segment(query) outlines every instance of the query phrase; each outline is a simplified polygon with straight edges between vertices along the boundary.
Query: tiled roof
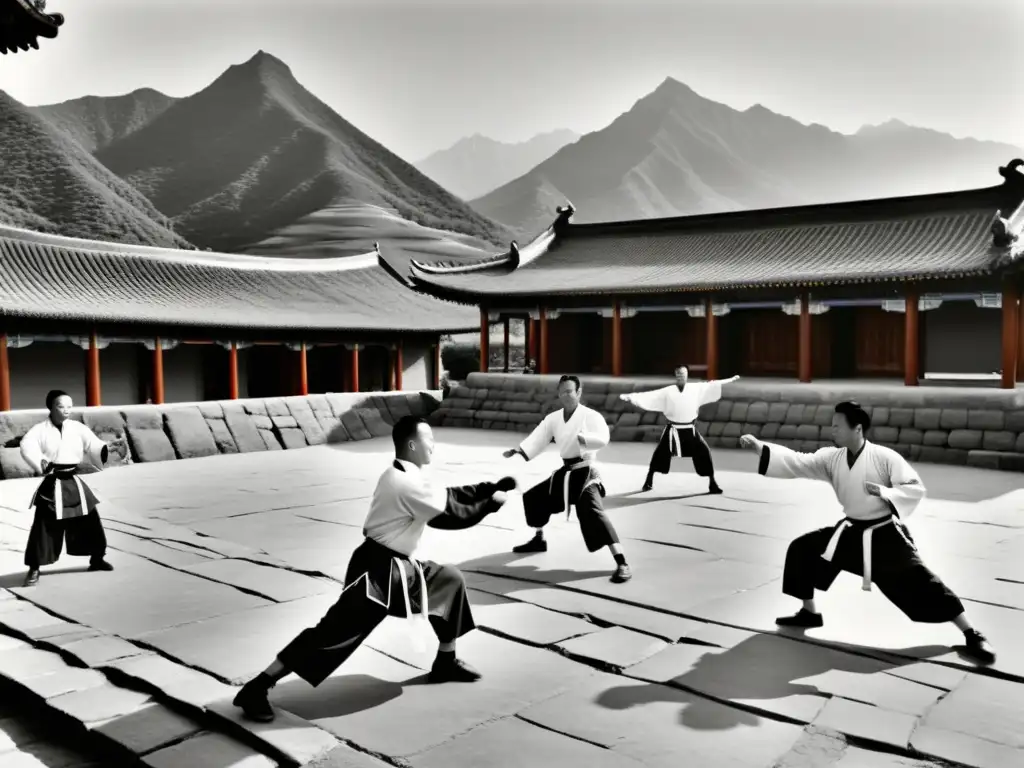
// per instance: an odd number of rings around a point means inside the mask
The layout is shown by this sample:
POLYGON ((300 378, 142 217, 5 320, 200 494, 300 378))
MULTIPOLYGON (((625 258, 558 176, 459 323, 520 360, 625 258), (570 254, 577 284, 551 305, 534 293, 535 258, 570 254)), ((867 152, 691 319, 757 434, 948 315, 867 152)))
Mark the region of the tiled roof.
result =
POLYGON ((601 224, 571 225, 572 208, 562 211, 552 228, 529 245, 486 268, 470 270, 413 264, 408 277, 419 289, 470 303, 480 297, 702 291, 778 286, 806 286, 899 279, 907 280, 987 274, 1022 253, 1023 239, 1008 245, 994 242, 993 228, 998 212, 1013 225, 1024 199, 1016 163, 1003 170, 1006 185, 962 192, 833 204, 601 224))
POLYGON ((59 27, 64 23, 64 17, 60 14, 47 14, 39 10, 32 0, 0 0, 0 54, 13 53, 39 48, 38 37, 51 38, 57 37, 59 27))
POLYGON ((283 330, 369 330, 462 331, 479 327, 479 314, 474 310, 413 291, 394 279, 378 263, 377 252, 359 256, 322 259, 296 259, 176 250, 73 239, 0 226, 0 316, 164 325, 283 330))

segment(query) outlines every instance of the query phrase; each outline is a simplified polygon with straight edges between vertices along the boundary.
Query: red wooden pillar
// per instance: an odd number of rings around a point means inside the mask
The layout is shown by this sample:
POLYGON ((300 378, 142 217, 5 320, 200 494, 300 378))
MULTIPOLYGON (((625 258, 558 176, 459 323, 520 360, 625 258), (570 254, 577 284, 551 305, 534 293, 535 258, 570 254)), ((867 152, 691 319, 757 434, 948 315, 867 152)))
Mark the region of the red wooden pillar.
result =
POLYGON ((489 344, 489 336, 490 328, 488 310, 484 307, 480 307, 480 359, 479 366, 480 372, 485 373, 489 371, 489 359, 490 355, 489 344))
POLYGON ((538 373, 545 374, 549 373, 548 356, 548 320, 546 311, 544 307, 539 307, 539 337, 538 344, 539 348, 538 359, 538 373))
POLYGON ((1020 321, 1020 309, 1018 303, 1020 291, 1015 282, 1010 279, 1006 279, 1003 284, 1002 301, 1002 388, 1011 389, 1016 387, 1017 377, 1018 334, 1020 321))
POLYGON ((435 356, 433 378, 433 388, 438 390, 441 386, 441 378, 443 369, 442 352, 441 342, 439 341, 434 347, 435 356))
POLYGON ((159 405, 164 403, 164 376, 162 348, 161 338, 158 335, 155 339, 152 362, 153 388, 153 403, 159 405))
POLYGON ((718 337, 717 319, 713 311, 713 299, 709 296, 705 301, 706 341, 706 381, 715 380, 719 374, 718 337))
POLYGON ((919 363, 920 359, 919 306, 920 295, 917 286, 909 285, 905 293, 905 314, 904 318, 905 330, 904 360, 905 386, 918 386, 920 377, 919 363))
POLYGON ((237 342, 231 341, 229 351, 229 370, 228 374, 229 382, 229 398, 233 400, 239 399, 239 375, 237 342))
POLYGON ((524 322, 526 366, 532 368, 532 361, 535 361, 537 356, 536 351, 536 333, 535 322, 533 318, 528 316, 524 322))
POLYGON ((353 344, 350 349, 350 363, 349 367, 350 371, 349 391, 355 393, 359 392, 360 381, 359 368, 360 348, 358 344, 353 344))
POLYGON ((506 316, 503 320, 503 336, 504 370, 505 374, 509 372, 510 360, 510 318, 506 316))
POLYGON ((619 300, 613 301, 613 309, 611 321, 611 352, 612 356, 611 367, 613 376, 622 376, 623 372, 622 338, 621 331, 621 304, 619 300))
POLYGON ((299 349, 299 394, 304 396, 309 394, 308 387, 308 376, 307 353, 307 348, 305 342, 301 342, 299 349))
POLYGON ((0 412, 11 410, 11 399, 10 376, 7 337, 7 333, 0 333, 0 412))
POLYGON ((799 382, 808 383, 812 381, 812 364, 811 315, 809 311, 809 293, 805 291, 800 294, 800 303, 798 353, 798 372, 799 382))
POLYGON ((1018 329, 1017 336, 1018 340, 1017 363, 1017 381, 1024 380, 1024 277, 1018 284, 1018 297, 1021 302, 1018 306, 1018 329))
POLYGON ((100 368, 99 352, 97 335, 94 330, 89 336, 89 345, 86 357, 86 406, 92 407, 101 405, 100 368))
POLYGON ((403 351, 402 340, 397 341, 394 351, 394 391, 402 391, 403 387, 403 369, 404 365, 403 358, 403 351))

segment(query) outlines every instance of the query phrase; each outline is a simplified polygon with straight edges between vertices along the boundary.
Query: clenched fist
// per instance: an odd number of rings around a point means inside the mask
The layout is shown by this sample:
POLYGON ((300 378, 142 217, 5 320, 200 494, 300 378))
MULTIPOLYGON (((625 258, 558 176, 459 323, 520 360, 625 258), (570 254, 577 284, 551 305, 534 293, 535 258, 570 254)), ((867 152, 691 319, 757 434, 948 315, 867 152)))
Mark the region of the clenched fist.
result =
POLYGON ((498 491, 505 492, 509 492, 517 489, 518 485, 517 481, 514 477, 506 476, 498 480, 496 484, 498 491))
POLYGON ((511 458, 520 452, 516 448, 512 448, 507 450, 503 452, 502 456, 507 459, 511 458))
POLYGON ((763 446, 762 442, 752 435, 746 434, 739 438, 740 447, 750 450, 759 452, 763 446))

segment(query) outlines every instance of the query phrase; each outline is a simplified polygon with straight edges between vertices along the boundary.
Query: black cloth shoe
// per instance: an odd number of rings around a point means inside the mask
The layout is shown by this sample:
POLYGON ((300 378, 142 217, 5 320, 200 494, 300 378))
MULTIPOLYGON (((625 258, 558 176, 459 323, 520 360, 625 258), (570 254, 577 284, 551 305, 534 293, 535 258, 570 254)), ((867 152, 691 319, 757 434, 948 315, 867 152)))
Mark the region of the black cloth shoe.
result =
POLYGON ((975 629, 972 629, 965 632, 965 646, 967 653, 980 663, 984 665, 988 665, 994 663, 996 655, 986 637, 975 629))
POLYGON ((255 722, 268 723, 275 719, 275 715, 268 698, 269 688, 265 683, 261 683, 260 678, 255 678, 244 685, 233 700, 233 704, 241 709, 245 717, 255 722))
POLYGON ((610 580, 614 583, 623 583, 629 581, 632 577, 632 573, 628 564, 623 563, 618 565, 610 580))
POLYGON ((91 560, 88 570, 91 571, 113 571, 114 567, 104 559, 101 558, 96 560, 91 560))
POLYGON ((645 481, 641 492, 648 492, 653 490, 653 477, 648 477, 645 481))
POLYGON ((546 540, 536 536, 529 541, 521 545, 518 545, 513 548, 513 553, 537 553, 546 552, 548 548, 546 540))
POLYGON ((723 491, 714 480, 709 484, 709 489, 708 493, 712 495, 718 495, 723 493, 723 491))
POLYGON ((38 569, 30 569, 27 574, 23 583, 24 588, 25 587, 35 586, 38 582, 40 577, 40 573, 38 569))
POLYGON ((823 618, 821 614, 812 612, 802 607, 797 613, 791 616, 780 617, 776 619, 776 624, 783 627, 804 628, 818 628, 823 626, 823 618))
POLYGON ((479 680, 482 676, 477 670, 452 654, 439 654, 435 660, 428 677, 429 682, 434 683, 457 682, 474 682, 479 680))

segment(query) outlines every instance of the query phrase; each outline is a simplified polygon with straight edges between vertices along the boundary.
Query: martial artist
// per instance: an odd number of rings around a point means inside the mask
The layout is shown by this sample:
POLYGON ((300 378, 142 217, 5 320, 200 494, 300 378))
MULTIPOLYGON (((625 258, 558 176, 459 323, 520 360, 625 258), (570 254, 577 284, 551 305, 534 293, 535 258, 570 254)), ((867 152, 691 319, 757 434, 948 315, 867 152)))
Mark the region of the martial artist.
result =
POLYGON ((518 447, 504 451, 503 456, 508 459, 519 453, 527 462, 536 457, 553 441, 557 446, 563 465, 548 478, 522 494, 527 524, 537 530, 530 541, 512 548, 515 553, 535 553, 548 551, 543 529, 553 514, 564 512, 569 516, 575 507, 585 544, 591 553, 608 546, 617 564, 611 582, 621 583, 631 579, 632 575, 613 525, 603 510, 602 500, 606 492, 594 463, 598 451, 610 442, 610 432, 603 416, 599 412, 580 404, 581 382, 576 376, 563 375, 558 382, 558 397, 563 408, 546 416, 518 447))
POLYGON ((668 421, 652 456, 642 492, 653 490, 654 473, 669 474, 672 457, 691 458, 696 475, 709 478, 709 494, 719 494, 723 492, 715 480, 714 469, 709 446, 696 427, 700 407, 718 401, 722 395, 722 385, 739 380, 739 376, 734 376, 729 379, 694 383, 688 383, 688 368, 680 365, 674 372, 676 383, 656 390, 621 395, 620 399, 646 410, 663 413, 668 421))
POLYGON ((430 426, 420 418, 405 415, 392 428, 396 458, 377 483, 363 530, 365 541, 354 551, 348 567, 342 594, 317 625, 302 632, 281 651, 270 666, 241 689, 233 701, 249 719, 269 723, 275 716, 268 699, 269 689, 291 672, 316 688, 356 650, 388 615, 424 623, 410 628, 414 636, 428 623, 441 644, 429 675, 430 682, 472 682, 481 678, 478 672, 455 655, 455 640, 475 628, 463 575, 456 567, 414 558, 425 527, 447 530, 469 529, 500 508, 516 485, 514 478, 444 489, 433 487, 421 469, 431 461, 435 443, 430 426))
POLYGON ((97 510, 99 499, 89 487, 76 473, 86 457, 99 469, 108 458, 108 446, 84 424, 69 418, 73 405, 72 398, 64 391, 54 390, 47 394, 45 402, 49 417, 31 428, 20 441, 20 454, 36 474, 44 476, 29 503, 34 509, 34 517, 25 552, 24 562, 29 569, 23 585, 27 587, 34 585, 39 581, 40 567, 56 563, 66 542, 67 554, 74 556, 90 556, 89 571, 111 571, 114 567, 105 560, 106 548, 105 532, 97 510))
POLYGON ((814 602, 815 588, 827 591, 841 570, 862 576, 864 590, 870 591, 872 583, 912 621, 926 623, 952 622, 965 634, 966 650, 982 664, 992 663, 996 657, 984 636, 970 625, 960 600, 924 563, 904 522, 927 494, 919 475, 899 453, 864 439, 871 425, 870 416, 858 403, 848 401, 836 404, 831 426, 835 447, 822 448, 813 453, 801 453, 745 435, 741 437, 741 445, 760 454, 759 473, 768 477, 818 479, 831 484, 846 516, 838 523, 795 538, 788 548, 784 569, 782 591, 804 602, 797 614, 778 618, 776 624, 787 627, 814 628, 823 626, 823 619, 814 602))

